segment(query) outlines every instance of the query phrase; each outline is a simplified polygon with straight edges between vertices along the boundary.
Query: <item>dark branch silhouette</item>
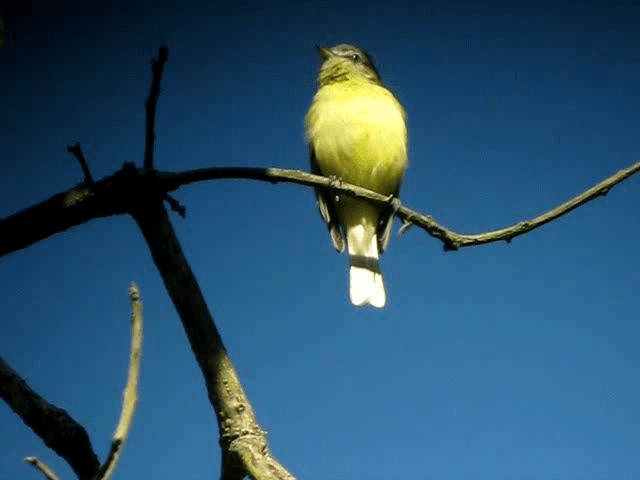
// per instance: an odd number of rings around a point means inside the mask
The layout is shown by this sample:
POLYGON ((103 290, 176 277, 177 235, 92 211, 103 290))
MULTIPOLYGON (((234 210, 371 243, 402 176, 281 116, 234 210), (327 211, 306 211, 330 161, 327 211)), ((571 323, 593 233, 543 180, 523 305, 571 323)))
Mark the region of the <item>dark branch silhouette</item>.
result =
POLYGON ((165 65, 168 59, 168 48, 164 46, 159 49, 157 58, 152 60, 152 81, 149 96, 145 104, 146 116, 145 144, 144 155, 144 168, 148 169, 153 168, 154 145, 155 139, 155 120, 157 103, 160 92, 160 84, 165 65))
POLYGON ((67 151, 72 154, 73 154, 80 164, 83 171, 84 176, 86 184, 90 185, 94 183, 92 176, 83 152, 80 143, 76 143, 67 147, 67 151))

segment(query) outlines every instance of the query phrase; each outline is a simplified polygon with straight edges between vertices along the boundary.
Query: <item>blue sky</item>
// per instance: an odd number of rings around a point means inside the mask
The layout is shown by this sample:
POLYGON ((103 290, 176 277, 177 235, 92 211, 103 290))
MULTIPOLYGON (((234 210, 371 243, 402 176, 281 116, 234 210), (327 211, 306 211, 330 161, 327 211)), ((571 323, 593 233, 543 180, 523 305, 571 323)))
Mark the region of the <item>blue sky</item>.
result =
MULTIPOLYGON (((348 300, 348 260, 336 254, 307 187, 229 180, 192 185, 175 193, 188 210, 186 221, 173 215, 174 225, 275 455, 298 477, 311 480, 433 478, 444 480, 623 480, 640 478, 639 287, 640 178, 632 178, 605 197, 509 244, 493 244, 450 253, 417 228, 393 239, 381 263, 390 297, 384 310, 354 308, 348 300)), ((157 114, 157 168, 170 171, 210 166, 272 166, 307 169, 302 120, 315 91, 318 63, 314 44, 356 43, 371 52, 383 79, 406 107, 409 119, 410 165, 400 199, 459 232, 474 233, 502 227, 541 213, 640 159, 640 41, 637 32, 640 7, 632 2, 424 2, 419 6, 304 2, 276 7, 256 4, 205 6, 183 2, 124 2, 107 6, 34 1, 10 20, 6 45, 0 52, 0 160, 0 216, 5 216, 81 182, 81 170, 65 146, 81 141, 95 178, 110 175, 126 161, 142 162, 145 100, 149 87, 151 58, 163 43, 171 48, 157 114)), ((0 353, 40 393, 84 423, 101 458, 105 456, 119 414, 130 340, 127 288, 131 280, 140 284, 146 321, 140 399, 132 431, 114 478, 217 478, 219 466, 217 428, 200 373, 144 241, 130 217, 96 220, 3 258, 0 267, 0 309, 4 314, 0 353)), ((35 454, 67 479, 74 474, 4 405, 0 410, 0 479, 41 477, 21 459, 35 454)))

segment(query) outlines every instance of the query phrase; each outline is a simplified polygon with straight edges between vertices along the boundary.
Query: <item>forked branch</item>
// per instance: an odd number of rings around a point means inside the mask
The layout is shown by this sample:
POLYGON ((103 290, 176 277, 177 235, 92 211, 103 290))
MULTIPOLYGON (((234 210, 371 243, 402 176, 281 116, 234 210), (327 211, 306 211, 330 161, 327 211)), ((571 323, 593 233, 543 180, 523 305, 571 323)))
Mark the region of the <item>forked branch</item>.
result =
MULTIPOLYGON (((127 382, 123 397, 123 403, 120 420, 113 437, 111 449, 105 463, 101 465, 93 449, 88 435, 85 429, 63 410, 49 403, 29 387, 26 382, 0 357, 0 396, 44 442, 70 465, 80 480, 108 480, 112 473, 122 452, 122 446, 129 432, 137 402, 137 390, 139 378, 142 338, 142 310, 139 291, 136 285, 132 284, 129 291, 132 308, 132 339, 127 382)), ((34 456, 25 457, 26 461, 42 472, 48 480, 58 480, 56 474, 44 463, 34 456)))

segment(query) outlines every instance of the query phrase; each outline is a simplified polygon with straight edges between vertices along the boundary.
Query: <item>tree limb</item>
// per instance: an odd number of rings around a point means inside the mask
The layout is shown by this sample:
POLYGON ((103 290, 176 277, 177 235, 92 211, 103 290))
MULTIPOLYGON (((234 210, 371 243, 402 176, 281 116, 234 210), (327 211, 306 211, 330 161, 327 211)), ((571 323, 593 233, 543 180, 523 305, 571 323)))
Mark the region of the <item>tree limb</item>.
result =
POLYGON ((97 472, 100 464, 98 458, 94 452, 87 431, 65 411, 51 404, 30 388, 24 380, 0 357, 0 396, 9 406, 45 443, 50 448, 66 461, 81 480, 91 480, 97 472))
MULTIPOLYGON (((209 398, 218 419, 220 441, 224 456, 236 453, 235 442, 240 441, 252 446, 241 449, 243 453, 234 463, 239 464, 251 478, 258 480, 271 480, 294 479, 270 454, 266 440, 266 435, 260 426, 222 341, 196 279, 188 263, 160 198, 153 198, 151 194, 141 196, 141 202, 133 211, 133 215, 150 249, 153 259, 179 315, 192 349, 204 378, 209 398), (249 467, 247 461, 260 467, 249 467)), ((223 469, 222 480, 231 480, 230 469, 223 469)), ((230 465, 228 460, 222 465, 230 465)))
POLYGON ((54 234, 97 218, 129 212, 142 191, 152 191, 166 199, 167 194, 189 184, 203 181, 223 179, 249 179, 275 183, 283 182, 331 189, 380 204, 388 204, 405 224, 403 231, 409 226, 417 226, 442 242, 446 251, 498 241, 508 241, 543 225, 600 196, 604 196, 615 186, 640 171, 640 161, 618 172, 561 205, 530 220, 520 222, 505 228, 478 234, 460 234, 443 226, 429 216, 403 206, 396 207, 393 199, 360 187, 302 171, 272 168, 232 167, 216 167, 177 172, 161 172, 136 168, 133 164, 127 163, 113 175, 95 182, 93 186, 81 185, 59 193, 40 203, 0 220, 0 257, 33 244, 54 234))

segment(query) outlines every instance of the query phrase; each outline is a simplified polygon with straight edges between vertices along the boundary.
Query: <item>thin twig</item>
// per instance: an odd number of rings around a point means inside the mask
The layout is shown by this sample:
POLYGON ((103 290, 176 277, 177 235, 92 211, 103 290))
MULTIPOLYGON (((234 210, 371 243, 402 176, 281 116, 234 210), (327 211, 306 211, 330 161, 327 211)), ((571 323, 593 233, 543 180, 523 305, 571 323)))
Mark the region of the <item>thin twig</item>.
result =
POLYGON ((82 150, 80 143, 76 143, 75 145, 71 145, 67 147, 67 151, 73 155, 79 162, 83 171, 84 176, 85 184, 89 185, 93 185, 94 181, 89 168, 85 157, 82 150))
POLYGON ((45 477, 49 480, 59 480, 57 476, 45 463, 41 461, 36 457, 32 456, 24 458, 24 460, 42 472, 45 477))
POLYGON ((132 283, 129 290, 132 312, 131 320, 132 336, 127 383, 123 395, 123 404, 120 419, 113 437, 110 451, 106 460, 100 468, 95 480, 108 480, 112 474, 122 453, 122 447, 129 433, 137 404, 140 366, 143 331, 142 305, 140 301, 140 293, 136 284, 132 283))
POLYGON ((170 206, 172 211, 173 211, 179 214, 181 218, 186 218, 186 207, 184 206, 177 200, 170 195, 166 193, 165 199, 170 206))
POLYGON ((145 103, 146 117, 145 140, 144 163, 144 169, 153 169, 155 133, 155 119, 157 103, 160 92, 160 84, 166 62, 168 58, 168 48, 164 46, 159 49, 157 58, 153 59, 152 64, 152 81, 149 96, 145 103))
POLYGON ((560 205, 528 221, 522 221, 508 227, 479 234, 470 235, 460 234, 448 229, 434 221, 431 217, 420 215, 413 211, 403 207, 397 212, 406 224, 414 224, 426 230, 429 234, 443 242, 445 250, 456 250, 460 248, 501 241, 509 242, 514 238, 529 232, 566 214, 600 196, 605 196, 613 187, 640 171, 640 161, 629 167, 621 170, 600 182, 582 193, 560 205))

